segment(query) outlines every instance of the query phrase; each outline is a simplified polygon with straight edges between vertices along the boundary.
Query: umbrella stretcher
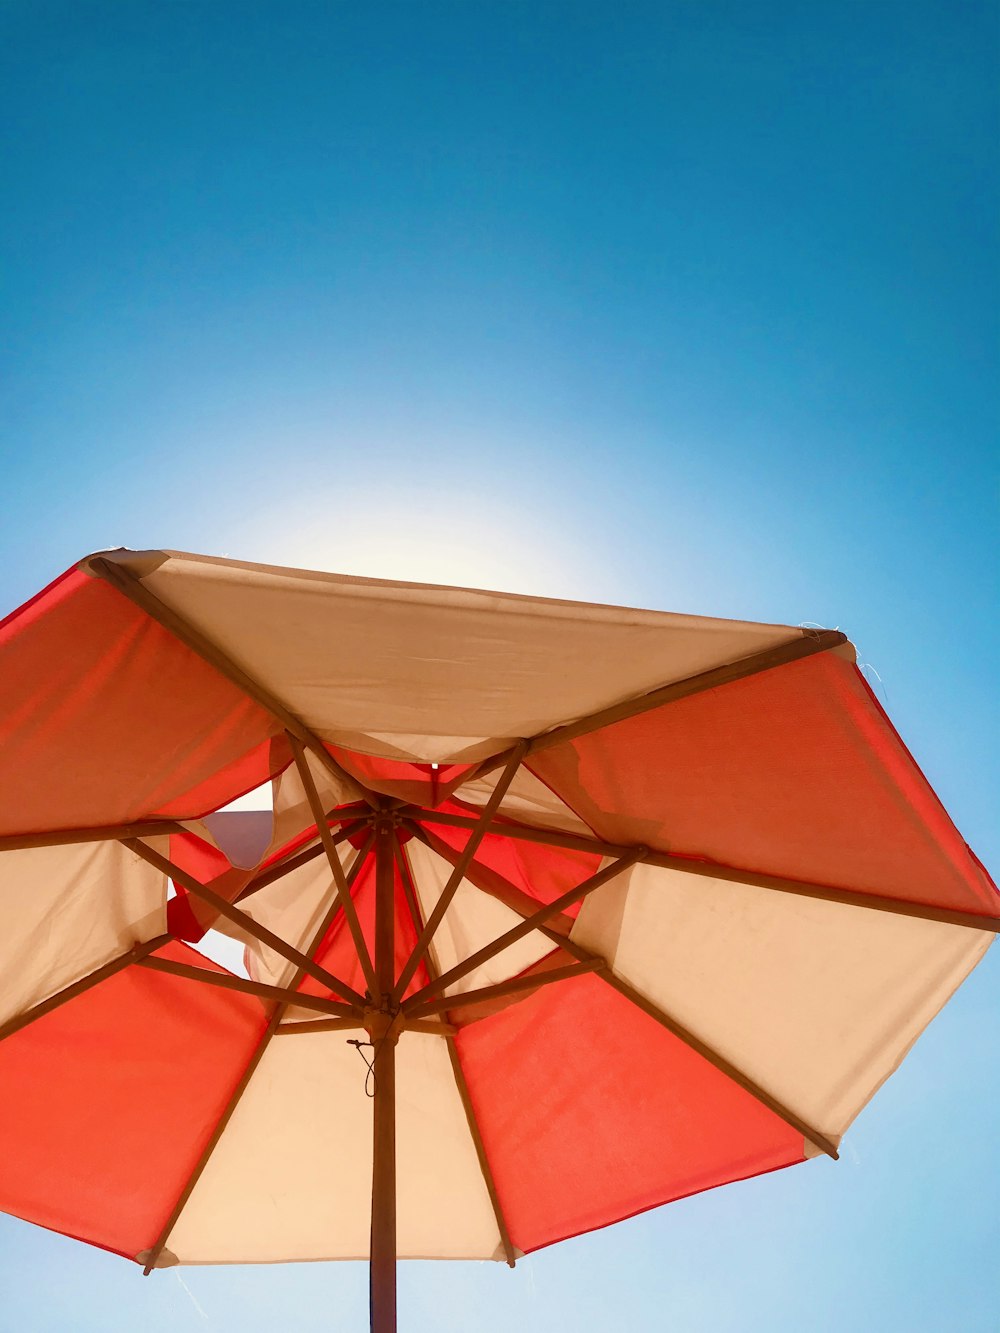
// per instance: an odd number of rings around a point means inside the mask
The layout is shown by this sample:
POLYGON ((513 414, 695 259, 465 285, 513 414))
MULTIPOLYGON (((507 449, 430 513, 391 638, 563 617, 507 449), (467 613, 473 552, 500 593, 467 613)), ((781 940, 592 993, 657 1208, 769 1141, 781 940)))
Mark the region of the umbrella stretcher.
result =
POLYGON ((179 1264, 371 1259, 373 1329, 394 1330, 396 1257, 506 1260, 698 1191, 836 1152, 845 1130, 989 946, 1000 924, 1000 898, 870 692, 843 634, 286 570, 174 553, 113 551, 87 558, 0 624, 0 1183, 0 1210, 156 1268, 179 1264), (244 943, 247 977, 228 972, 196 947, 213 930, 244 943), (241 813, 221 809, 270 780, 273 811, 241 813))

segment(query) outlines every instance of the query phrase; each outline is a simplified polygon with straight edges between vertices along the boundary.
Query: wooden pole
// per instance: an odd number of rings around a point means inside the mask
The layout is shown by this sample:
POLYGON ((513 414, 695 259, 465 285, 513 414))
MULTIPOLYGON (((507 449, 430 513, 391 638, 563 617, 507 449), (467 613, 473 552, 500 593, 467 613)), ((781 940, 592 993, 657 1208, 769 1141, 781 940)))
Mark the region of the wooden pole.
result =
POLYGON ((395 1046, 398 1033, 390 1009, 394 978, 394 879, 393 820, 388 816, 375 822, 376 885, 375 970, 378 992, 373 998, 379 1010, 371 1015, 369 1031, 373 1047, 373 1147, 370 1255, 370 1309, 371 1333, 396 1333, 396 1155, 395 1132, 395 1046))

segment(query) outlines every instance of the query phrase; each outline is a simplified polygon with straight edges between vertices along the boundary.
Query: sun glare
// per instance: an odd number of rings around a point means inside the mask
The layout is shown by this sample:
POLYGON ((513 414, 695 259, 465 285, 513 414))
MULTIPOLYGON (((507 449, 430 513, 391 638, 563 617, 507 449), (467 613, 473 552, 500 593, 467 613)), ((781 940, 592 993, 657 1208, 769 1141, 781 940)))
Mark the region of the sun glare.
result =
POLYGON ((446 506, 438 497, 417 494, 376 507, 371 503, 340 513, 336 502, 320 516, 311 509, 294 529, 261 537, 260 531, 246 532, 246 539, 227 553, 235 558, 374 578, 462 586, 543 596, 589 599, 598 575, 582 543, 574 542, 564 528, 558 538, 542 532, 515 511, 489 504, 483 496, 450 497, 446 506))

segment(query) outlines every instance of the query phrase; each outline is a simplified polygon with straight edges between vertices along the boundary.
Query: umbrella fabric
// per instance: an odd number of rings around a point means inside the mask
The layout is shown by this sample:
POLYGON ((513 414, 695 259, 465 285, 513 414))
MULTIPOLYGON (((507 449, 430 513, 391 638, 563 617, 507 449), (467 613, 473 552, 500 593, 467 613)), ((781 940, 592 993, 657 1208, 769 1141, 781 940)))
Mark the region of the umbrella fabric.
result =
POLYGON ((1000 924, 1000 899, 866 685, 843 634, 328 575, 165 552, 114 552, 86 559, 0 625, 0 1075, 6 1110, 0 1125, 0 1209, 149 1265, 368 1258, 372 1215, 372 1052, 355 1046, 378 1003, 367 969, 390 925, 392 980, 406 979, 395 1001, 396 1249, 400 1257, 506 1259, 714 1186, 833 1153, 848 1126, 986 950, 1000 924), (210 928, 244 942, 251 994, 195 947, 210 928), (256 817, 216 811, 270 780, 274 811, 256 817), (391 841, 391 923, 379 917, 377 833, 391 841), (491 954, 489 946, 551 903, 553 915, 491 954), (443 894, 448 904, 426 950, 417 946, 443 894), (337 882, 350 878, 353 913, 337 908, 337 882))

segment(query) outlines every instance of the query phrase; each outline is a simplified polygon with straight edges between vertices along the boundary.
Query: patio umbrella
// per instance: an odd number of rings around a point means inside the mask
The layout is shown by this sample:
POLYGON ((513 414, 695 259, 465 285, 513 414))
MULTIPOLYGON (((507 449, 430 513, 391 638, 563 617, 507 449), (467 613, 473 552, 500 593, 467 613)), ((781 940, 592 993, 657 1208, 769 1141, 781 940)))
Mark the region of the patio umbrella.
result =
POLYGON ((988 947, 1000 924, 1000 897, 881 710, 841 633, 327 575, 168 552, 111 551, 85 559, 0 624, 0 1082, 0 1209, 128 1257, 148 1271, 169 1265, 371 1258, 372 1329, 394 1329, 396 1257, 506 1260, 692 1193, 836 1151, 847 1127, 988 947), (195 946, 218 930, 244 943, 247 976, 233 975, 195 946), (260 815, 221 809, 270 780, 273 809, 260 815))

